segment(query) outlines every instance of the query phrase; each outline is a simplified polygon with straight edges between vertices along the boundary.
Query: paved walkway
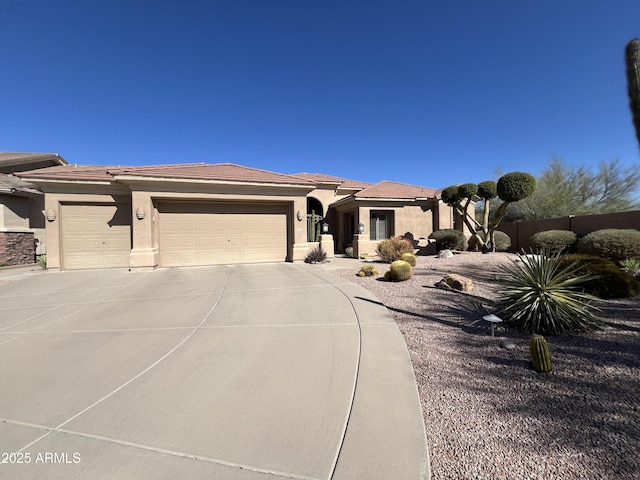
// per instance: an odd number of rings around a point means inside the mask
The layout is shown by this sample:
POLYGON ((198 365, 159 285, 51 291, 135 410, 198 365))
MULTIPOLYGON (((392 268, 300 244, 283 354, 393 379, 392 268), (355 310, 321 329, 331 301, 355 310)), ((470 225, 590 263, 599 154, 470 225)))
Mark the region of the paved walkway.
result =
POLYGON ((0 273, 10 283, 0 286, 0 455, 0 479, 207 479, 244 480, 281 479, 423 479, 429 477, 428 455, 418 396, 406 345, 390 314, 369 292, 316 266, 292 263, 167 269, 134 273, 124 270, 0 273))

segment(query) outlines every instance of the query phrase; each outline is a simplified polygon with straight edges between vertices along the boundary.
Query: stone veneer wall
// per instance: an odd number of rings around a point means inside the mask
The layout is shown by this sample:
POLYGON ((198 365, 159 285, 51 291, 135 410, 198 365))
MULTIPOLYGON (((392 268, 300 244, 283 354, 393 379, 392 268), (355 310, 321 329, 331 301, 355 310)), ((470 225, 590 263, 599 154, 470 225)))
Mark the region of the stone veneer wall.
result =
POLYGON ((35 244, 33 232, 0 232, 0 264, 16 265, 31 264, 35 262, 35 244))

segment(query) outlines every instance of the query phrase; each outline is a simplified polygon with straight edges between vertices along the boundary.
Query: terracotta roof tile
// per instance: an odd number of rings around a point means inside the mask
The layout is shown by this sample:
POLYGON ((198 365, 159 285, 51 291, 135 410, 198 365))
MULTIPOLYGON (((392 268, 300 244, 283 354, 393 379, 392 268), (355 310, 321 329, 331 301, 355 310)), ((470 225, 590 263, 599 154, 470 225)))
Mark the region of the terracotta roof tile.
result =
POLYGON ((287 175, 226 163, 217 164, 196 163, 192 164, 179 164, 144 166, 118 167, 76 166, 71 165, 47 168, 36 171, 21 173, 21 177, 36 179, 68 180, 85 181, 91 180, 114 181, 116 176, 125 177, 129 176, 171 179, 192 179, 284 184, 313 185, 310 181, 287 175))
POLYGON ((372 184, 329 175, 305 173, 296 173, 298 174, 293 174, 293 176, 305 179, 315 183, 323 183, 338 184, 340 188, 352 190, 364 189, 372 184))
POLYGON ((418 198, 429 198, 436 197, 436 190, 417 186, 387 181, 382 181, 359 192, 353 195, 357 198, 395 199, 408 199, 412 200, 418 198))

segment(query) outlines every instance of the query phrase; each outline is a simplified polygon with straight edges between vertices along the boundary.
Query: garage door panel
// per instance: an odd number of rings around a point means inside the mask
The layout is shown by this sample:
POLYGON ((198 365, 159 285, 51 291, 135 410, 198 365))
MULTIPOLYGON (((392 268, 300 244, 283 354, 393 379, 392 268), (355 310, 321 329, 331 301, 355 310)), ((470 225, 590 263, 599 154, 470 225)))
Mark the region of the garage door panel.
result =
POLYGON ((128 267, 131 244, 131 204, 70 204, 61 206, 61 239, 63 268, 70 269, 128 267))
POLYGON ((262 205, 198 204, 160 203, 159 227, 160 261, 161 266, 176 266, 258 262, 285 261, 287 254, 287 215, 285 206, 262 205))

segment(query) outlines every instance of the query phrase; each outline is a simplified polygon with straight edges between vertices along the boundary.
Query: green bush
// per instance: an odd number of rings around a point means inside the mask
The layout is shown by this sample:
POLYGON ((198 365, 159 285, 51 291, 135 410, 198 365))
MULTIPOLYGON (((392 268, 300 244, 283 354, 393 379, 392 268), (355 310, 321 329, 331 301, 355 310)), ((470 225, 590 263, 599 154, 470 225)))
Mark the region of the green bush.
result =
MULTIPOLYGON (((495 231, 494 233, 495 251, 506 251, 510 248, 511 244, 511 238, 505 233, 501 231, 495 231)), ((476 237, 473 236, 468 239, 468 249, 474 251, 479 251, 479 246, 476 237)), ((477 234, 484 242, 485 236, 483 232, 477 232, 477 234)))
POLYGON ((412 270, 411 265, 407 262, 403 260, 398 260, 391 263, 390 270, 390 279, 394 281, 404 281, 410 279, 412 276, 412 270))
POLYGON ((579 267, 578 273, 585 275, 594 275, 598 277, 584 282, 582 286, 586 292, 602 299, 624 298, 636 296, 640 291, 640 285, 634 277, 620 268, 610 260, 596 256, 584 254, 569 254, 561 257, 561 264, 565 266, 575 262, 579 267))
POLYGON ((305 263, 324 263, 327 259, 327 253, 323 250, 321 246, 317 246, 312 249, 307 255, 305 259, 305 263))
POLYGON ((410 264, 411 267, 415 267, 417 262, 416 256, 412 253, 406 253, 401 256, 400 260, 406 261, 406 262, 410 264))
POLYGON ((573 232, 566 230, 549 230, 539 232, 533 235, 530 240, 531 245, 537 250, 547 249, 553 252, 571 252, 575 251, 576 244, 578 240, 577 235, 573 232))
POLYGON ((465 235, 460 231, 452 229, 443 229, 432 232, 429 238, 436 240, 436 250, 438 251, 446 249, 453 250, 466 250, 468 245, 465 235))
POLYGON ((362 265, 360 271, 358 272, 358 276, 364 277, 365 276, 376 276, 380 274, 379 270, 373 265, 371 264, 364 264, 366 265, 362 265))
POLYGON ((633 229, 603 229, 591 233, 580 239, 577 245, 577 253, 594 255, 610 259, 615 262, 621 261, 627 258, 640 256, 640 231, 633 229))
POLYGON ((592 303, 598 299, 582 290, 582 286, 592 278, 580 272, 580 266, 576 263, 563 264, 559 253, 544 252, 540 255, 519 255, 519 262, 508 263, 503 267, 507 276, 500 280, 501 287, 498 293, 498 315, 504 319, 507 325, 511 325, 524 332, 546 335, 553 335, 567 332, 588 330, 599 325, 600 321, 596 315, 598 309, 592 303))
POLYGON ((401 258, 404 253, 412 253, 413 255, 414 250, 410 241, 402 238, 403 237, 392 237, 380 242, 379 243, 376 248, 376 252, 382 261, 387 263, 391 263, 401 258))

